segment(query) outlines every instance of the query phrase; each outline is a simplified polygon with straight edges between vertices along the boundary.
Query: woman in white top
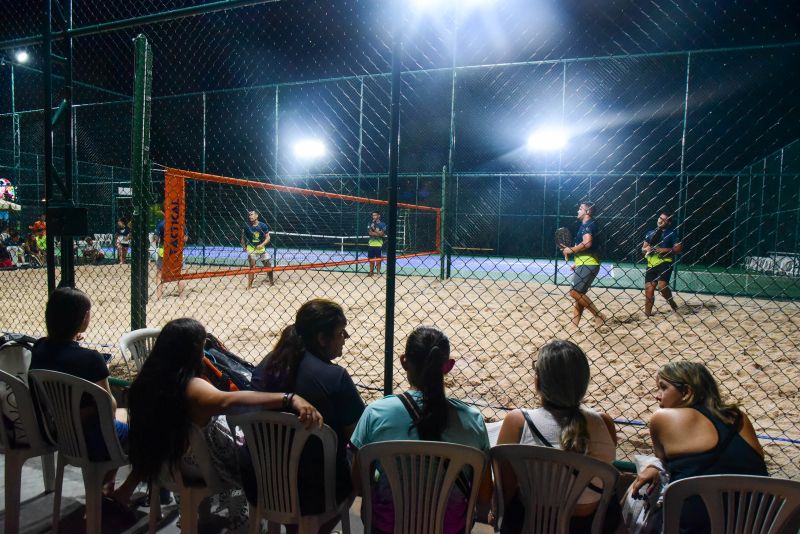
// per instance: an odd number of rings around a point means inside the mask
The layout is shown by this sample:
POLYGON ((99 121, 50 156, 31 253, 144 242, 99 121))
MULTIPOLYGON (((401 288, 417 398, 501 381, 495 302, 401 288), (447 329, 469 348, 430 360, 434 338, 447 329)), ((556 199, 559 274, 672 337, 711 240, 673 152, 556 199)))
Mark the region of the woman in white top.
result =
MULTIPOLYGON (((614 461, 617 440, 614 423, 607 414, 584 407, 581 403, 587 391, 590 378, 590 371, 587 357, 577 345, 569 341, 555 340, 543 346, 534 365, 536 390, 541 400, 541 408, 513 410, 506 416, 501 427, 497 444, 527 444, 552 447, 588 455, 599 460, 610 463, 614 461)), ((517 483, 511 468, 502 471, 503 491, 507 505, 501 532, 519 532, 523 515, 517 494, 517 483)), ((571 532, 579 532, 589 525, 600 498, 598 491, 587 488, 579 499, 570 528, 571 532)), ((598 479, 593 484, 602 485, 598 479)))

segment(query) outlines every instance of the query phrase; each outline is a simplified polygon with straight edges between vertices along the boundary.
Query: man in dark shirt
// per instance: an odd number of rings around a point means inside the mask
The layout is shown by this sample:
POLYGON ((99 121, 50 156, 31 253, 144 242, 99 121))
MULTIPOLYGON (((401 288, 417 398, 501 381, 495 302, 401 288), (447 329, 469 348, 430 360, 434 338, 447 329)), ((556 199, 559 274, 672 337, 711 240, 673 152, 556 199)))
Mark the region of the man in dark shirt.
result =
POLYGON ((573 279, 573 285, 569 294, 575 301, 572 321, 575 326, 579 326, 583 311, 587 309, 591 312, 595 319, 596 328, 602 326, 605 321, 605 316, 598 311, 587 294, 600 269, 600 258, 598 253, 597 236, 598 232, 596 223, 593 219, 594 205, 589 202, 584 202, 579 205, 577 217, 581 224, 575 238, 575 246, 562 248, 565 259, 574 254, 573 279))
POLYGON ((657 286, 660 293, 669 304, 673 312, 678 312, 678 307, 669 288, 669 282, 673 269, 675 255, 682 252, 683 246, 675 230, 671 229, 671 216, 665 212, 661 212, 657 221, 657 228, 647 233, 643 243, 642 250, 645 254, 647 262, 647 268, 645 276, 645 316, 653 316, 652 312, 655 301, 655 291, 657 286))
MULTIPOLYGON (((270 243, 270 231, 267 225, 263 222, 259 222, 259 213, 254 210, 248 211, 248 223, 243 230, 240 240, 244 250, 248 255, 249 265, 251 269, 255 268, 256 262, 260 260, 265 267, 271 267, 271 262, 265 247, 270 243)), ((249 272, 247 289, 251 289, 253 284, 254 277, 254 273, 249 272)), ((269 270, 268 275, 270 285, 274 285, 274 281, 273 272, 269 270)))

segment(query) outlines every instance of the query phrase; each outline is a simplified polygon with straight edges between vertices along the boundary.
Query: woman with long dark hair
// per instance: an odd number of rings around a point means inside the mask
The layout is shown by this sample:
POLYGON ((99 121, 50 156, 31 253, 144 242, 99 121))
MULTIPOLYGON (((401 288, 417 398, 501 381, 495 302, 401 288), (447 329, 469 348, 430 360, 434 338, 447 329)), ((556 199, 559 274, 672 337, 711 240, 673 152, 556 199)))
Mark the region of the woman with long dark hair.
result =
MULTIPOLYGON (((706 366, 700 362, 675 361, 660 367, 656 379, 656 398, 660 407, 651 417, 649 424, 653 447, 659 461, 644 469, 631 486, 631 492, 634 496, 643 486, 657 482, 661 471, 668 473, 670 482, 694 476, 720 474, 768 475, 762 449, 751 422, 736 403, 724 401, 714 378, 706 366)), ((686 501, 681 514, 681 532, 693 533, 708 532, 710 528, 708 516, 700 499, 696 497, 686 501)))
MULTIPOLYGON (((390 395, 369 405, 359 421, 351 438, 352 445, 357 449, 371 443, 398 440, 414 440, 439 441, 467 445, 488 452, 490 447, 484 420, 478 410, 458 400, 447 397, 443 377, 452 370, 455 362, 450 356, 450 341, 440 329, 424 326, 415 329, 408 337, 400 362, 407 375, 411 388, 402 395, 390 395)), ((394 510, 388 484, 382 479, 373 490, 373 533, 391 533, 394 527, 394 510)), ((470 525, 465 525, 467 497, 456 487, 451 494, 445 517, 444 532, 450 534, 472 530, 470 525)), ((491 479, 485 476, 479 500, 486 503, 491 495, 491 479)), ((358 476, 358 455, 352 469, 354 477, 358 476)))
POLYGON ((201 430, 206 440, 212 460, 221 478, 241 484, 234 444, 225 427, 215 418, 237 407, 258 407, 267 409, 292 408, 305 423, 322 425, 322 419, 318 411, 299 395, 245 391, 225 392, 217 389, 200 377, 206 330, 197 320, 185 318, 171 321, 164 326, 141 370, 131 386, 129 397, 130 425, 130 457, 134 472, 148 481, 158 478, 164 465, 173 470, 179 467, 184 458, 191 458, 189 447, 189 435, 193 426, 201 430))
MULTIPOLYGON (((497 444, 528 444, 551 447, 587 455, 611 464, 615 458, 616 438, 614 423, 608 415, 582 406, 590 380, 589 362, 584 352, 575 344, 569 341, 557 340, 548 343, 540 350, 534 369, 536 373, 535 388, 541 400, 542 407, 534 409, 519 409, 509 412, 505 417, 499 433, 497 444)), ((505 507, 502 528, 502 532, 520 532, 524 511, 517 495, 517 482, 512 470, 506 466, 502 471, 504 500, 509 504, 505 507)), ((592 518, 600 499, 600 493, 588 487, 578 500, 570 527, 570 532, 585 532, 590 528, 592 518)), ((617 515, 613 517, 609 514, 606 522, 609 528, 616 526, 609 524, 620 519, 617 515)), ((599 486, 602 482, 597 479, 592 482, 599 486)))
MULTIPOLYGON (((326 422, 337 434, 338 442, 336 457, 336 478, 337 503, 351 496, 352 487, 346 453, 346 447, 356 423, 364 410, 364 404, 347 370, 333 362, 342 355, 345 340, 349 338, 344 310, 336 303, 326 299, 314 299, 302 305, 298 311, 294 323, 284 329, 276 345, 253 374, 253 387, 265 391, 291 391, 303 396, 319 410, 326 422)), ((298 478, 301 514, 308 515, 324 511, 324 485, 318 473, 323 451, 318 439, 310 439, 302 453, 298 478)), ((245 472, 245 489, 250 501, 255 502, 255 480, 248 480, 248 474, 245 472)))

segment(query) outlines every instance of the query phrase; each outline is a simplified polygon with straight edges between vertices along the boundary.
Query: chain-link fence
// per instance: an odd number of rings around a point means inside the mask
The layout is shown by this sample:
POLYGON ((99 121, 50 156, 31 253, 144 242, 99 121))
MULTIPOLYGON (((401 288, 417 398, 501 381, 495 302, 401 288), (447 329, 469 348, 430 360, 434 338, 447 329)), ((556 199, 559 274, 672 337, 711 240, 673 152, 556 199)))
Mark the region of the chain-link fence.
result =
MULTIPOLYGON (((118 218, 132 215, 131 134, 134 35, 144 33, 154 49, 151 146, 153 169, 148 191, 151 232, 162 215, 166 167, 245 180, 250 186, 188 180, 184 198, 187 230, 183 274, 192 274, 184 291, 169 283, 158 300, 156 265, 150 267, 147 325, 156 327, 177 316, 194 316, 244 358, 260 362, 303 301, 326 296, 345 305, 351 337, 342 360, 369 401, 380 395, 388 378, 394 390, 407 386, 396 359, 410 330, 419 324, 437 324, 450 336, 458 363, 447 383, 451 395, 478 406, 489 419, 498 420, 510 408, 536 405, 532 366, 538 349, 551 338, 573 339, 590 355, 593 377, 587 403, 608 412, 617 422, 623 457, 650 447, 645 421, 654 408, 655 370, 670 359, 686 358, 706 361, 728 396, 741 401, 764 445, 772 472, 797 479, 800 285, 800 143, 798 12, 789 3, 752 6, 674 1, 650 4, 508 0, 450 3, 436 10, 411 1, 403 4, 398 201, 407 205, 389 225, 398 232, 398 253, 432 252, 397 260, 396 291, 387 299, 385 277, 366 277, 371 210, 378 209, 386 220, 389 178, 392 16, 388 2, 285 0, 79 36, 74 39, 74 199, 89 210, 89 231, 102 245, 104 261, 77 266, 76 285, 91 294, 96 312, 86 341, 115 353, 118 337, 131 327, 131 268, 118 262, 114 239, 118 218), (605 327, 571 326, 570 267, 552 243, 555 229, 574 226, 579 202, 594 201, 603 238, 601 269, 589 295, 609 318, 605 327), (645 236, 663 210, 671 214, 684 247, 671 279, 681 314, 671 314, 658 295, 655 317, 644 317, 645 236), (276 272, 274 287, 262 272, 248 291, 245 271, 217 277, 213 272, 248 265, 241 237, 250 210, 258 210, 273 235, 268 255, 274 267, 314 266, 276 272), (383 373, 386 312, 395 315, 392 379, 383 373), (251 183, 282 185, 338 195, 312 201, 306 193, 271 194, 251 183), (439 227, 423 207, 441 208, 439 227)), ((42 210, 42 63, 33 45, 30 64, 20 65, 9 49, 0 72, 0 172, 15 183, 22 211, 10 213, 10 224, 25 233, 42 210)), ((47 283, 43 268, 2 272, 3 328, 42 336, 47 283)), ((74 1, 73 25, 78 27, 193 6, 198 2, 127 3, 74 1)), ((1 23, 3 40, 36 34, 39 14, 22 3, 1 23)))

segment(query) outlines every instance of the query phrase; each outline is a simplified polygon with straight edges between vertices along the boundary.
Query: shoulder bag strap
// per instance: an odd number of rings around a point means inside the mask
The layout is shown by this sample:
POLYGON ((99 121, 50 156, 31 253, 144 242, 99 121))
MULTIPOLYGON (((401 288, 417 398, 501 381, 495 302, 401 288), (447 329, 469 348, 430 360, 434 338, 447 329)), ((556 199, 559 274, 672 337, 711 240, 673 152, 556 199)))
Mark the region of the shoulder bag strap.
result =
POLYGON ((520 410, 524 417, 528 427, 534 436, 546 447, 553 448, 553 446, 541 433, 534 423, 528 412, 524 409, 520 409, 520 410))

